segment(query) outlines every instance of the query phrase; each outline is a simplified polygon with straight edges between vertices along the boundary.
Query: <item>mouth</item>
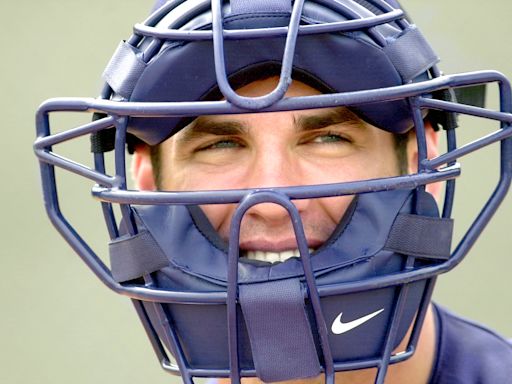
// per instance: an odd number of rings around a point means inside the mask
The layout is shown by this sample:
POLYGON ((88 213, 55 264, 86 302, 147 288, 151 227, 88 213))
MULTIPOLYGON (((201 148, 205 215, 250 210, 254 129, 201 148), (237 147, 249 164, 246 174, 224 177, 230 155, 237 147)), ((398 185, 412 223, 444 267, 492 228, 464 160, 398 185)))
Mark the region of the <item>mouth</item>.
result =
MULTIPOLYGON (((300 253, 298 249, 294 249, 290 250, 287 250, 279 252, 265 251, 259 251, 261 250, 254 251, 252 250, 243 252, 243 257, 252 260, 256 260, 268 262, 273 263, 279 262, 283 262, 293 257, 300 257, 300 253)), ((308 248, 310 254, 315 251, 313 248, 308 248)))

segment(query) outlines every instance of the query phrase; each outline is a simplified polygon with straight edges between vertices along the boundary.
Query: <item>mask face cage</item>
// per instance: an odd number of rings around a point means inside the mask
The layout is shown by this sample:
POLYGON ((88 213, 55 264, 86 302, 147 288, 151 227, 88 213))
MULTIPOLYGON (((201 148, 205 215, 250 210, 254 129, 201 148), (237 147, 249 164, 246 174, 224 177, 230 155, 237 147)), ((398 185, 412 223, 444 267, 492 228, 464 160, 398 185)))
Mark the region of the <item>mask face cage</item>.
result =
MULTIPOLYGON (((163 45, 170 41, 213 41, 216 81, 225 101, 191 101, 159 102, 127 101, 106 84, 101 99, 79 98, 51 99, 42 104, 36 115, 37 135, 35 151, 40 163, 46 209, 53 224, 75 251, 104 284, 114 291, 131 298, 163 368, 182 377, 184 382, 191 383, 194 377, 230 377, 234 383, 247 376, 276 379, 269 362, 258 360, 258 352, 252 349, 252 357, 247 358, 245 321, 257 323, 249 308, 240 308, 248 286, 240 282, 239 241, 240 223, 246 211, 253 205, 270 202, 286 208, 292 222, 300 255, 298 262, 301 271, 299 288, 283 287, 301 293, 301 305, 307 307, 306 324, 312 328, 313 350, 318 366, 313 368, 324 374, 326 383, 334 383, 334 372, 374 367, 379 368, 375 381, 382 384, 389 365, 409 358, 414 352, 437 275, 449 271, 464 258, 504 198, 509 188, 512 172, 512 99, 509 81, 501 73, 486 71, 441 76, 435 65, 429 69, 430 79, 389 87, 341 92, 311 96, 283 98, 292 75, 294 50, 301 36, 331 33, 352 33, 363 30, 378 44, 385 45, 387 40, 379 33, 379 27, 390 23, 405 31, 410 27, 402 11, 381 0, 363 2, 381 12, 368 16, 359 14, 345 2, 316 1, 333 7, 344 16, 343 20, 312 24, 300 23, 304 1, 294 1, 288 27, 241 29, 223 29, 224 9, 220 0, 195 2, 190 14, 200 14, 211 7, 211 30, 164 29, 155 27, 168 14, 182 5, 183 1, 170 1, 149 17, 143 25, 136 25, 134 34, 125 44, 143 49, 142 60, 149 62, 158 55, 163 45), (255 112, 286 111, 344 106, 355 107, 405 99, 417 133, 418 157, 418 172, 409 175, 331 184, 242 190, 202 191, 134 191, 127 188, 125 149, 131 118, 178 117, 255 112), (404 254, 401 268, 392 272, 360 279, 323 283, 315 268, 315 256, 311 257, 301 220, 293 200, 352 195, 364 197, 388 191, 412 191, 419 197, 427 184, 445 180, 445 196, 441 220, 451 218, 455 188, 455 179, 460 173, 459 159, 495 142, 500 142, 500 176, 497 186, 461 240, 446 257, 430 258, 428 263, 418 263, 417 255, 404 254), (144 267, 139 279, 121 279, 116 277, 113 265, 109 268, 62 214, 59 204, 55 166, 93 181, 92 195, 100 201, 112 243, 141 235, 141 219, 134 206, 168 207, 213 204, 237 204, 232 222, 225 266, 225 282, 208 289, 173 289, 161 284, 157 271, 166 266, 144 267), (273 91, 261 97, 251 98, 238 95, 229 84, 224 49, 224 41, 259 39, 278 36, 286 38, 279 83, 273 91), (385 291, 391 296, 386 318, 382 321, 377 350, 356 359, 350 357, 340 358, 329 332, 330 315, 325 314, 331 302, 347 300, 364 301, 385 291), (222 367, 196 363, 184 330, 180 329, 180 314, 172 308, 184 308, 198 314, 212 308, 221 308, 227 365, 222 367), (447 152, 428 160, 423 112, 440 111, 448 117, 458 114, 500 121, 500 128, 490 134, 463 146, 457 146, 454 126, 446 126, 447 152), (54 153, 53 147, 70 140, 107 131, 114 132, 114 175, 107 175, 104 152, 94 152, 94 167, 88 167, 54 153), (494 83, 499 86, 500 112, 459 103, 446 96, 458 89, 494 83), (97 118, 92 122, 52 135, 49 115, 60 112, 95 113, 97 118), (397 341, 403 337, 402 313, 410 311, 411 330, 405 351, 394 353, 397 341), (416 294, 412 304, 409 297, 411 290, 416 294), (114 205, 119 205, 120 215, 114 213, 114 205), (254 358, 256 366, 246 363, 254 358), (167 350, 175 358, 172 364, 167 350)), ((182 321, 198 319, 191 315, 182 321)), ((311 376, 311 370, 300 377, 311 376)))

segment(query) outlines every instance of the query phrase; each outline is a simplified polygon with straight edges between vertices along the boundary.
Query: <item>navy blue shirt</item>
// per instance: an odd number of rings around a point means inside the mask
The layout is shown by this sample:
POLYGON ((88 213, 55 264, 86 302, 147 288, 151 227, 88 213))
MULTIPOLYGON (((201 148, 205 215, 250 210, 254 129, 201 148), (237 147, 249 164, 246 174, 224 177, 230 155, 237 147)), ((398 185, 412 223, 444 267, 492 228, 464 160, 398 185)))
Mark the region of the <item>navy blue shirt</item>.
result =
POLYGON ((437 319, 437 356, 430 383, 435 384, 493 384, 512 383, 512 343, 506 340, 492 331, 478 324, 459 317, 443 308, 435 305, 435 312, 437 319))

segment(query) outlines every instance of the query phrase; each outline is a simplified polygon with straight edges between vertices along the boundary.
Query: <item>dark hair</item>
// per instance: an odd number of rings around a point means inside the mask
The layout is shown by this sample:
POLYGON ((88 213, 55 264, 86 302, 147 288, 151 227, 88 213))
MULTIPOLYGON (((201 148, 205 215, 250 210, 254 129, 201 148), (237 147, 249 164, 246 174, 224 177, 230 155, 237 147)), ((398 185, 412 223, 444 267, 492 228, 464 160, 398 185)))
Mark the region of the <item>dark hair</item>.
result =
POLYGON ((153 173, 154 182, 156 187, 158 190, 162 189, 161 186, 162 182, 161 175, 161 159, 160 144, 156 144, 158 145, 150 146, 150 155, 153 173))
POLYGON ((395 149, 395 153, 397 158, 398 166, 398 174, 402 176, 408 174, 409 170, 408 153, 407 148, 407 144, 410 137, 412 131, 401 134, 393 134, 394 143, 395 149))

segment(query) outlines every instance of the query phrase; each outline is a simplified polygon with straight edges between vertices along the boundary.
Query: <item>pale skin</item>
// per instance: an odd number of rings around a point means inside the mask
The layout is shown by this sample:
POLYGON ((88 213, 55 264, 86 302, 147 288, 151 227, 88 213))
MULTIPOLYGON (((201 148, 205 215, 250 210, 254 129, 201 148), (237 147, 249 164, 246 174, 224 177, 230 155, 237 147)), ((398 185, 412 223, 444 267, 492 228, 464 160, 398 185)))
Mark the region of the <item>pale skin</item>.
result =
MULTIPOLYGON (((196 190, 231 189, 319 184, 392 176, 397 175, 399 168, 392 135, 364 122, 343 108, 331 108, 297 111, 234 115, 202 116, 161 145, 161 182, 159 188, 165 190, 196 190)), ((241 251, 256 251, 279 252, 298 248, 288 214, 282 207, 269 203, 253 206, 245 215, 241 225, 240 245, 241 251)), ((302 219, 309 247, 317 248, 326 241, 335 228, 350 203, 351 196, 294 201, 302 219)), ((434 359, 435 347, 435 332, 433 314, 430 307, 423 326, 416 353, 407 361, 389 367, 386 384, 427 384, 434 359)), ((148 147, 139 146, 134 154, 132 172, 137 187, 144 190, 157 190, 148 147)), ((209 205, 202 207, 213 226, 226 241, 235 205, 209 205)), ((336 381, 344 383, 374 383, 376 369, 336 373, 336 381)), ((268 93, 276 86, 277 78, 272 78, 254 82, 238 90, 239 95, 256 96, 268 93)), ((318 91, 300 82, 293 81, 286 96, 318 95, 318 91)), ((414 171, 417 161, 417 153, 414 134, 410 134, 407 146, 407 157, 410 170, 414 171)), ((427 127, 428 157, 436 156, 437 136, 431 127, 427 127)), ((323 383, 323 377, 297 380, 292 383, 323 383)), ((245 384, 256 384, 261 382, 256 378, 242 379, 245 384)), ((430 193, 437 194, 438 186, 430 186, 430 193)), ((404 350, 405 339, 397 351, 404 350)), ((220 382, 227 384, 227 379, 220 382)))

